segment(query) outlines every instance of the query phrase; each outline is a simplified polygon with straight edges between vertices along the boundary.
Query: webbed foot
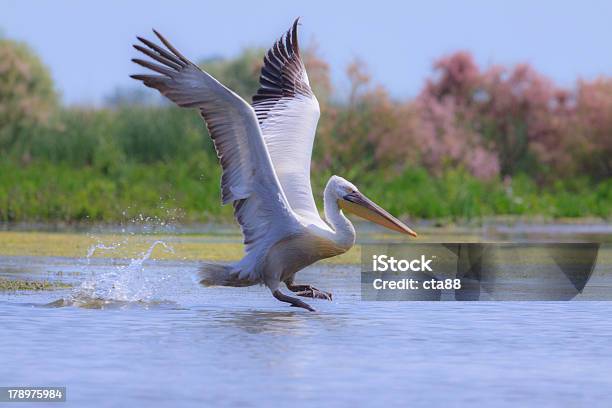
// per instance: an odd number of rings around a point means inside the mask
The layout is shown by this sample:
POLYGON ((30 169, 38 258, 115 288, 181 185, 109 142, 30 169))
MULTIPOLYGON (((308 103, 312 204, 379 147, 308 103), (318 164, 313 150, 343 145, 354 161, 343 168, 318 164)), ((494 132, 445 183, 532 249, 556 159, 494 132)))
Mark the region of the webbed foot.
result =
POLYGON ((310 311, 313 312, 316 310, 309 305, 299 299, 288 296, 284 294, 277 289, 273 292, 273 296, 277 299, 283 302, 290 303, 292 307, 300 307, 310 311))

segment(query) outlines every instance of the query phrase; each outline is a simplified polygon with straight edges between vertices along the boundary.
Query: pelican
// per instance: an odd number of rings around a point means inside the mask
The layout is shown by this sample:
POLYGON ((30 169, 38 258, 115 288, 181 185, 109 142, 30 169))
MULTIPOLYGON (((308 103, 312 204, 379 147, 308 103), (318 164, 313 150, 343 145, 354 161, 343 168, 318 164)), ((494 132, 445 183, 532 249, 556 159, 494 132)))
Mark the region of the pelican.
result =
POLYGON ((339 176, 331 176, 324 190, 324 219, 320 215, 314 201, 310 179, 311 154, 320 112, 319 104, 311 88, 298 46, 298 17, 291 27, 266 53, 260 76, 260 86, 250 104, 187 59, 160 34, 153 30, 163 47, 140 36, 134 48, 155 61, 136 59, 131 61, 154 72, 146 75, 130 75, 148 87, 155 89, 181 107, 197 108, 206 124, 222 168, 221 191, 223 204, 232 203, 235 217, 244 237, 245 254, 240 261, 227 265, 208 263, 203 265, 195 278, 204 286, 229 286, 238 287, 265 284, 277 300, 311 311, 316 310, 301 300, 284 294, 280 289, 281 282, 296 296, 332 300, 332 294, 308 285, 293 283, 297 272, 319 260, 339 255, 350 249, 355 243, 355 228, 342 212, 347 211, 392 230, 415 237, 415 232, 360 192, 355 185, 339 176))

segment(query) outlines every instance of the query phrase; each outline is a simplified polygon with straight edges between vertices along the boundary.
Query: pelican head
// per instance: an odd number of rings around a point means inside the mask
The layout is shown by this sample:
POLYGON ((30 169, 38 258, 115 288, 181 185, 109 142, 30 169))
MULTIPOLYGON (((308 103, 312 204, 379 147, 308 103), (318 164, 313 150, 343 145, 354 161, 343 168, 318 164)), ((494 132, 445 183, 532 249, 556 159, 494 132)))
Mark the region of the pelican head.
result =
POLYGON ((360 217, 395 231, 415 237, 417 233, 377 204, 361 193, 355 185, 343 178, 338 176, 333 176, 329 181, 328 186, 335 194, 339 208, 343 210, 354 214, 360 217))

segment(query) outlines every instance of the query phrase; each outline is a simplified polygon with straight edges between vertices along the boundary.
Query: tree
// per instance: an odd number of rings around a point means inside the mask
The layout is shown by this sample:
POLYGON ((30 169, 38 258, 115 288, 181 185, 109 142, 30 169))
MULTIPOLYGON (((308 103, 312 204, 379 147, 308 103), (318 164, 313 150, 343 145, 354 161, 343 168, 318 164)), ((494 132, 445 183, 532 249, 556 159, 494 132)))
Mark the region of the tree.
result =
POLYGON ((25 44, 7 39, 0 39, 0 151, 5 153, 9 151, 18 150, 22 153, 27 154, 27 143, 26 139, 33 134, 33 129, 48 123, 58 103, 58 98, 49 71, 36 54, 25 44))
POLYGON ((263 64, 263 58, 265 50, 261 48, 248 48, 235 58, 228 59, 215 57, 202 60, 198 65, 220 82, 249 102, 259 87, 259 76, 261 68, 263 64))

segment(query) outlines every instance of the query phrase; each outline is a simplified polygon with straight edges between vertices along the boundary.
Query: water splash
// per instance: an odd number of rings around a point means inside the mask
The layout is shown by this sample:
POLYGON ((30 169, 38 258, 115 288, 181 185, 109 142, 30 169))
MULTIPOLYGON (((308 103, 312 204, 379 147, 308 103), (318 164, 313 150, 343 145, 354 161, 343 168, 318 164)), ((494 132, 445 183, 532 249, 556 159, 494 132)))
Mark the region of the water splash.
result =
POLYGON ((90 261, 93 255, 99 250, 115 250, 119 248, 123 245, 127 243, 127 239, 122 241, 114 244, 108 245, 103 244, 102 242, 98 241, 98 243, 91 246, 88 249, 86 257, 87 263, 90 264, 90 261))
MULTIPOLYGON (((87 277, 79 286, 74 288, 68 297, 59 300, 53 305, 103 308, 130 305, 150 305, 165 301, 157 296, 162 290, 162 283, 171 277, 167 275, 160 275, 158 268, 152 267, 154 261, 150 259, 155 249, 159 247, 166 253, 174 253, 174 248, 162 240, 151 236, 153 234, 172 234, 176 228, 176 224, 181 218, 181 211, 168 206, 160 196, 159 211, 160 216, 148 216, 140 213, 128 219, 128 214, 133 212, 129 206, 122 212, 123 218, 120 224, 119 237, 112 243, 104 242, 94 232, 87 235, 97 242, 89 247, 84 258, 84 271, 87 277), (93 258, 101 252, 112 258, 111 265, 102 267, 93 258), (134 248, 142 248, 143 240, 146 244, 145 250, 133 256, 134 248)), ((99 234, 109 234, 101 225, 99 234)))
MULTIPOLYGON (((71 305, 85 307, 91 304, 103 306, 120 303, 139 302, 149 302, 154 301, 155 289, 160 283, 170 277, 157 275, 153 278, 148 275, 145 266, 156 247, 160 246, 166 253, 174 253, 174 249, 162 240, 155 240, 146 250, 130 260, 129 264, 117 265, 111 270, 100 274, 92 270, 88 271, 90 276, 79 286, 74 289, 68 298, 63 299, 63 305, 71 305)), ((110 245, 106 245, 99 242, 91 246, 87 252, 87 265, 91 269, 91 259, 96 252, 101 250, 108 251, 115 251, 127 244, 127 239, 110 245)))

